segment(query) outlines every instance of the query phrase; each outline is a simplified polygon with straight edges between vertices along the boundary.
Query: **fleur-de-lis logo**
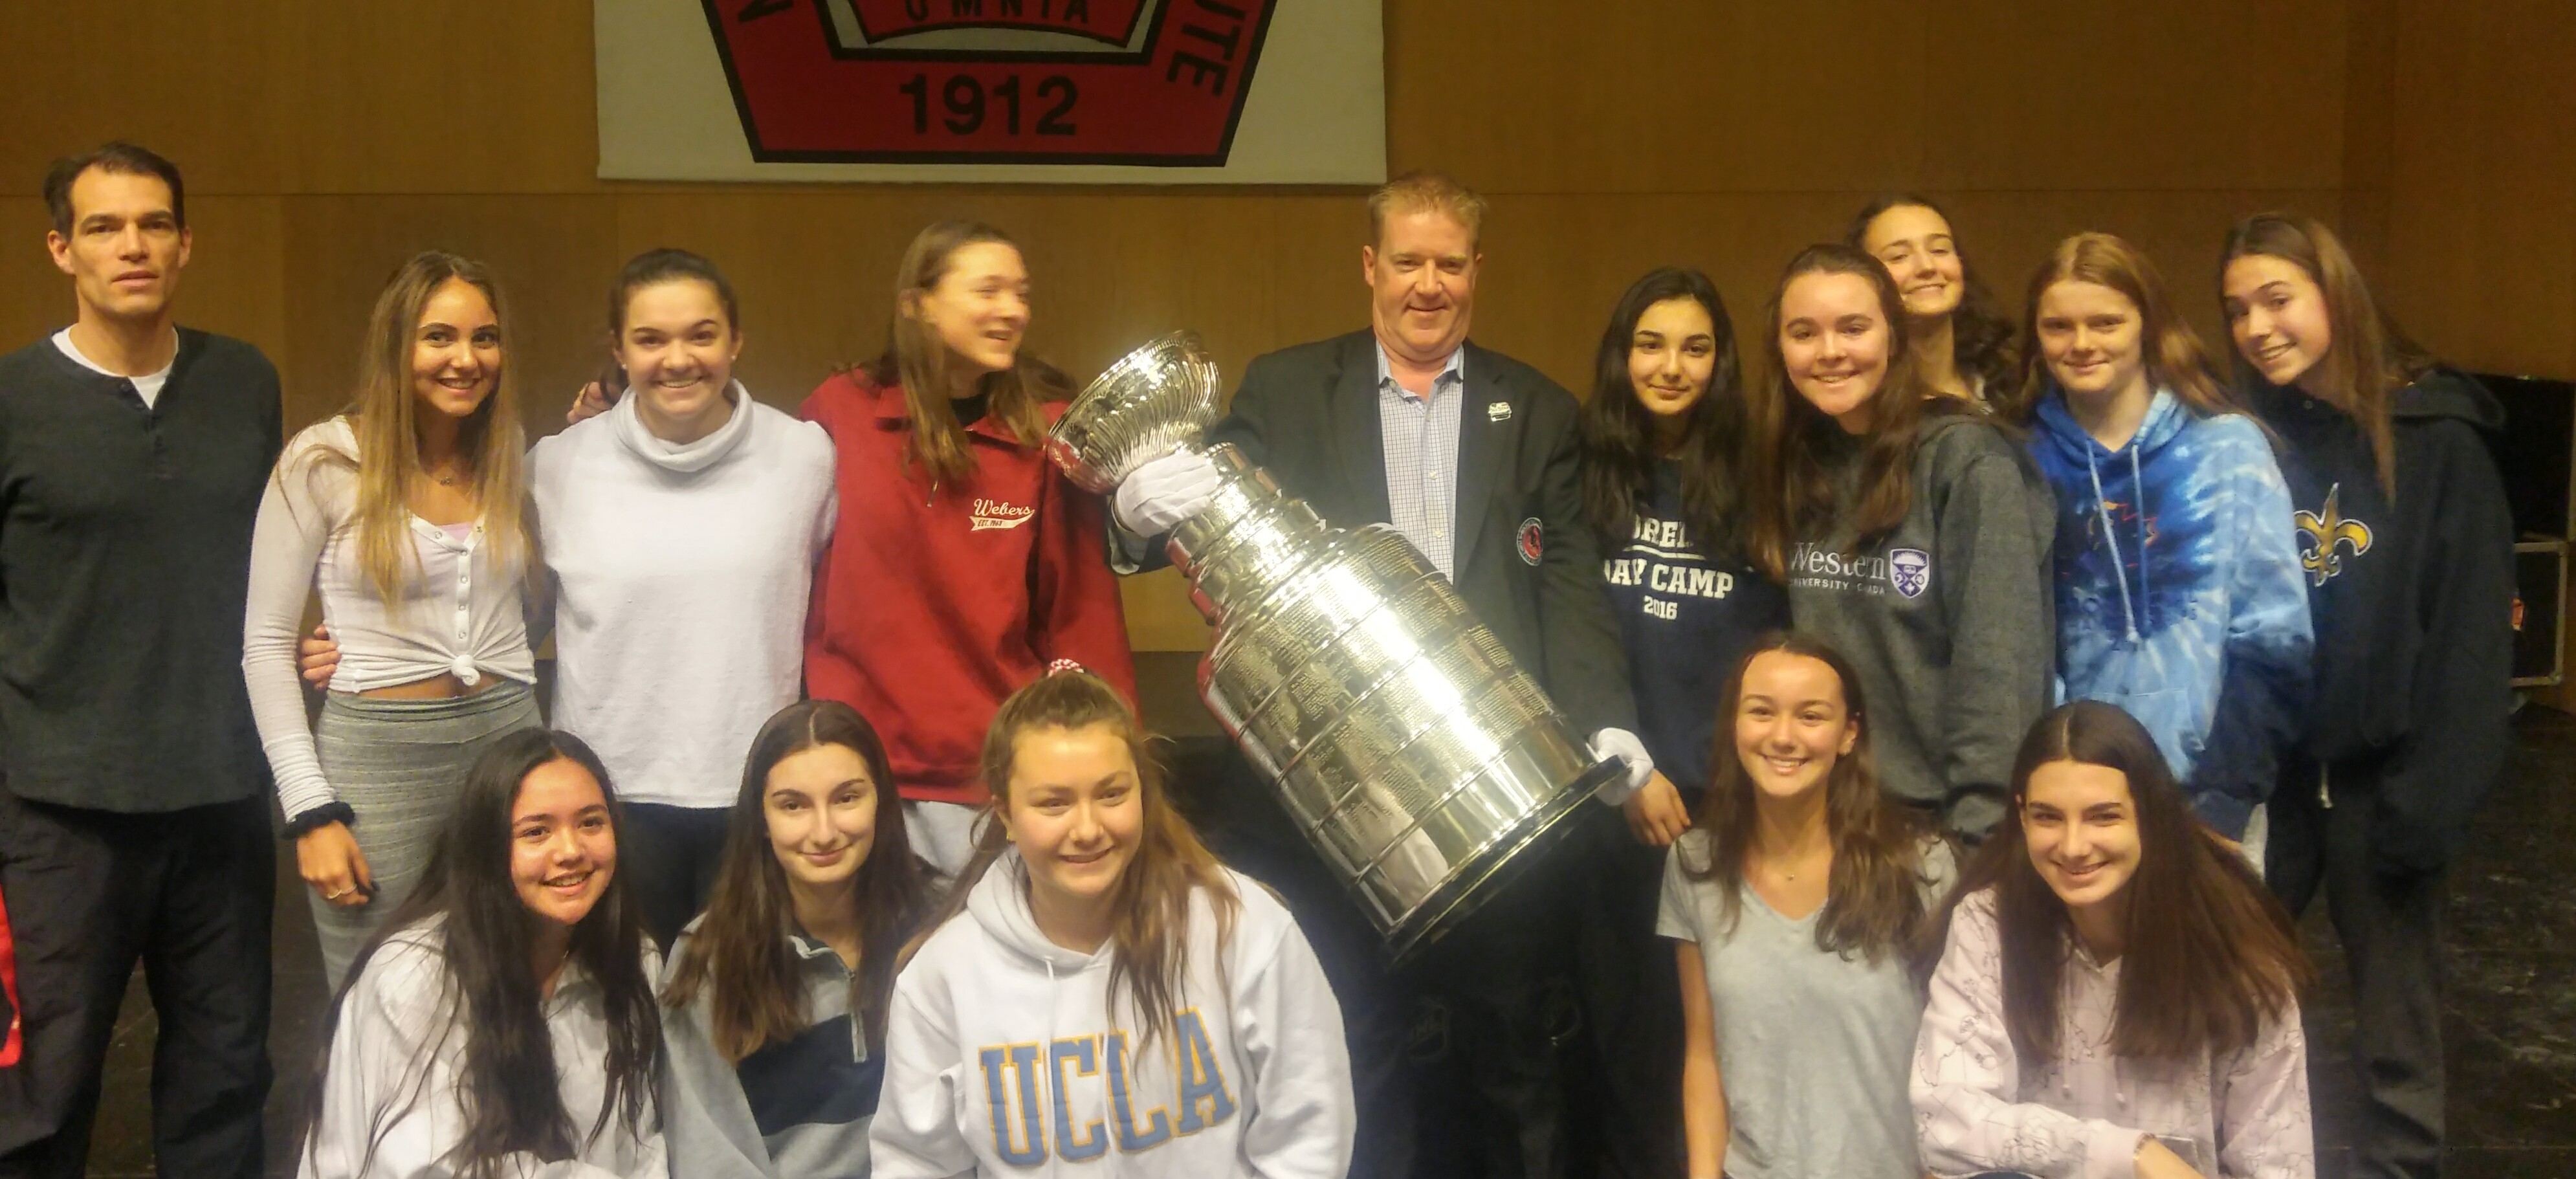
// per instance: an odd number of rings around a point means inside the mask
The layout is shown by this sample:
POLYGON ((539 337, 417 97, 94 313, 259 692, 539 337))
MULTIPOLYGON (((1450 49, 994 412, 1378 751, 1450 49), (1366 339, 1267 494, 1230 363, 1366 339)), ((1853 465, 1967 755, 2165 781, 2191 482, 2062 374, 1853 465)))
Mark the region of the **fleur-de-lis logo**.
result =
POLYGON ((2303 538, 2302 566, 2308 573, 2314 586, 2321 586, 2342 572, 2342 560, 2335 550, 2340 546, 2347 548, 2352 556, 2357 557, 2367 552, 2373 541, 2372 530, 2362 521, 2344 519, 2338 510, 2339 483, 2330 487, 2321 514, 2301 510, 2296 513, 2296 525, 2303 538))

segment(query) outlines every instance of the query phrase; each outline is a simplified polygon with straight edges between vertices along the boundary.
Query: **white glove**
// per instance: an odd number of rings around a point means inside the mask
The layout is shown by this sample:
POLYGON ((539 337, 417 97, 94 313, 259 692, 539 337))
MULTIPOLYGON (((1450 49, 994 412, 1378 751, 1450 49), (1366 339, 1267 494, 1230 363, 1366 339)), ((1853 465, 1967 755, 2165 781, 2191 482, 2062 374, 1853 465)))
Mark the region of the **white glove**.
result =
POLYGON ((1654 762, 1642 742, 1634 733, 1618 728, 1605 728, 1591 736, 1591 751, 1597 759, 1618 759, 1625 763, 1626 775, 1606 781, 1596 791, 1595 798, 1612 806, 1623 805, 1628 797, 1647 783, 1654 772, 1654 762))
POLYGON ((1201 453, 1182 451, 1149 461, 1130 473, 1115 490, 1113 508, 1117 523, 1132 534, 1148 537, 1160 535, 1201 512, 1210 502, 1221 478, 1213 461, 1201 453))

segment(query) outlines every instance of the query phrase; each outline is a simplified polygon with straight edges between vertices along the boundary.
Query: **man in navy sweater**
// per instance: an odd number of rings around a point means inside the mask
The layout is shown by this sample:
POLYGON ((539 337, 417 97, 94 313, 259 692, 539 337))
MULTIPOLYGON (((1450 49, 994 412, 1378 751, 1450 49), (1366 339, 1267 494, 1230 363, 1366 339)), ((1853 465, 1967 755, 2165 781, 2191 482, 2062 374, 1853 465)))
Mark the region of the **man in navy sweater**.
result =
POLYGON ((124 143, 56 163, 43 185, 54 225, 46 240, 57 267, 71 277, 78 317, 71 327, 0 358, 0 884, 16 942, 25 1057, 0 1073, 0 1177, 82 1175, 114 1021, 137 960, 143 962, 159 1025, 152 1086, 154 1146, 162 1175, 257 1177, 261 1174, 274 872, 265 769, 241 671, 241 638, 252 521, 282 439, 279 383, 273 366, 249 344, 173 326, 172 299, 191 249, 180 174, 166 159, 124 143))

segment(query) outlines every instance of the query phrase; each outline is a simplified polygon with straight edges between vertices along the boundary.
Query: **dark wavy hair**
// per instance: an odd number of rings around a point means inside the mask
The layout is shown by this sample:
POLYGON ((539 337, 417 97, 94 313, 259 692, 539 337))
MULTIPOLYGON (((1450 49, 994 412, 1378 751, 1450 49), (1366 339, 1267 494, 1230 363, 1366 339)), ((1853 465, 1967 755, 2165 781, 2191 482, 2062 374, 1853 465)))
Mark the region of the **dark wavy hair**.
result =
MULTIPOLYGON (((1107 988, 1114 1015, 1122 985, 1142 1024, 1138 1052, 1171 1023, 1187 985, 1192 894, 1207 892, 1216 920, 1215 945, 1230 945, 1241 902, 1226 872, 1173 803, 1144 727, 1118 691, 1087 671, 1063 671, 1041 677, 1010 695, 998 709, 983 746, 981 770, 996 810, 1007 810, 1019 736, 1036 730, 1106 727, 1128 748, 1135 764, 1142 815, 1142 838, 1113 891, 1112 963, 1107 988)), ((1009 844, 1003 823, 985 822, 974 854, 937 917, 910 949, 916 951, 928 932, 964 913, 974 889, 1009 844)))
MULTIPOLYGON (((2069 762, 2106 767, 2124 775, 2133 799, 2141 846, 2133 877, 2111 1043, 2115 1055, 2133 1059, 2185 1059, 2202 1050, 2225 1055, 2254 1043, 2266 1021, 2283 1017, 2315 977, 2289 914, 2242 859, 2198 821, 2149 733, 2124 710, 2105 702, 2077 700, 2043 716, 2021 744, 2010 785, 2017 812, 2027 801, 2031 776, 2044 764, 2069 762)), ((2009 1034, 2020 1057, 2033 1062, 2058 1057, 2063 975, 2076 938, 2068 909, 2034 867, 2022 821, 2001 823, 1964 871, 1957 891, 1923 946, 1925 959, 1936 958, 1959 901, 1992 888, 2002 953, 2002 995, 2009 1034)))
POLYGON ((1873 398, 1872 426, 1861 444, 1859 497, 1855 523, 1863 544, 1883 536, 1902 523, 1910 507, 1913 459, 1926 418, 1977 413, 1968 403, 1924 390, 1916 370, 1900 295, 1884 265, 1855 247, 1821 243, 1802 250, 1786 267, 1768 304, 1765 350, 1769 371, 1746 392, 1751 426, 1744 467, 1750 558, 1775 581, 1784 578, 1790 551, 1799 538, 1823 530, 1834 512, 1835 491, 1822 452, 1849 445, 1841 427, 1794 389, 1780 343, 1783 295, 1795 280, 1812 275, 1848 273, 1870 283, 1891 337, 1887 367, 1873 398))
POLYGON ((765 801, 770 771, 796 753, 836 744, 860 756, 874 786, 874 835, 850 897, 862 945, 852 1010, 872 1052, 882 1050, 888 1001, 901 948, 928 917, 933 887, 907 842, 902 805, 883 744, 872 726, 850 706, 836 701, 808 700, 789 705, 766 722, 752 743, 705 916, 677 962, 663 1001, 672 1008, 687 1007, 703 989, 709 993, 712 1039, 727 1060, 738 1063, 765 1045, 791 1040, 809 1024, 796 956, 788 939, 796 920, 788 880, 769 837, 765 801))
POLYGON ((612 871, 597 903, 571 931, 567 960, 600 986, 609 1042, 605 1062, 561 1062, 605 1069, 607 1085, 599 1118, 585 1131, 574 1126, 562 1103, 539 983, 532 973, 531 914, 518 894, 511 875, 512 811, 526 777, 557 760, 576 763, 597 782, 607 805, 612 836, 623 843, 623 812, 603 764, 585 744, 568 733, 526 728, 494 739, 469 768, 456 804, 437 835, 418 886, 357 955, 326 1016, 308 1100, 308 1151, 321 1133, 331 1045, 351 994, 381 948, 431 919, 444 917, 441 1009, 449 1013, 447 1024, 422 1046, 413 1089, 403 1109, 379 1110, 361 1173, 398 1117, 421 1099, 430 1058, 457 1056, 457 1096, 466 1124, 447 1162, 466 1179, 493 1179, 512 1154, 527 1153, 547 1162, 574 1157, 577 1141, 595 1141, 615 1117, 627 1134, 641 1136, 659 1121, 654 1079, 664 1053, 658 1011, 643 958, 646 941, 624 874, 612 871))
POLYGON ((1827 898, 1815 924, 1814 939, 1821 950, 1846 955, 1857 952, 1872 963, 1911 951, 1927 919, 1922 858, 1925 830, 1908 812, 1885 801, 1876 775, 1861 682, 1847 660, 1826 642, 1808 634, 1774 630, 1761 635, 1738 662, 1722 696, 1710 758, 1711 780, 1697 817, 1697 828, 1707 832, 1707 862, 1695 863, 1677 847, 1686 876, 1716 883, 1728 928, 1739 919, 1745 859, 1756 823, 1756 789, 1736 746, 1735 732, 1747 673, 1756 657, 1773 652, 1815 659, 1831 669, 1839 681, 1848 715, 1859 729, 1851 752, 1836 759, 1824 784, 1832 857, 1827 898))
POLYGON ((1595 388, 1577 418, 1585 517, 1609 544, 1625 543, 1634 527, 1637 502, 1651 497, 1657 458, 1654 417, 1639 400, 1630 375, 1629 360, 1638 323, 1649 307, 1670 300, 1695 300, 1711 318, 1715 361, 1707 391, 1685 414, 1681 441, 1674 454, 1680 468, 1685 522, 1702 547, 1732 548, 1737 531, 1734 520, 1736 453, 1745 435, 1739 359, 1732 321, 1713 283, 1699 270, 1664 267, 1642 276, 1621 297, 1597 347, 1595 388))
POLYGON ((1954 219, 1936 202, 1915 193, 1891 193, 1878 196, 1863 206, 1848 225, 1844 243, 1864 251, 1868 227, 1880 215, 1895 208, 1916 207, 1928 210, 1952 227, 1953 250, 1960 262, 1964 290, 1958 307, 1951 313, 1954 365, 1962 374, 1977 377, 1991 398, 2009 393, 2018 368, 2013 322, 1982 280, 1965 247, 1959 243, 1954 219))

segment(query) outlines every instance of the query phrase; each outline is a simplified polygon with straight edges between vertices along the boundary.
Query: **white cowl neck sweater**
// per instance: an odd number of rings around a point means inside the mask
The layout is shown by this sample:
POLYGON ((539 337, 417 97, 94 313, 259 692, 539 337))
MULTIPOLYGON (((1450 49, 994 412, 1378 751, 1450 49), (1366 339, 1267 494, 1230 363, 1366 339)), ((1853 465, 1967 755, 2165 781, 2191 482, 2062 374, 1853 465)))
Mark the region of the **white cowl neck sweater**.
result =
POLYGON ((761 723, 800 696, 802 638, 814 568, 830 536, 834 516, 833 447, 824 430, 753 400, 738 381, 727 389, 734 411, 718 430, 689 444, 671 444, 652 435, 638 414, 632 389, 609 411, 538 442, 529 459, 541 552, 556 585, 553 621, 558 663, 551 719, 595 748, 627 801, 708 808, 732 804, 744 756, 761 723))

